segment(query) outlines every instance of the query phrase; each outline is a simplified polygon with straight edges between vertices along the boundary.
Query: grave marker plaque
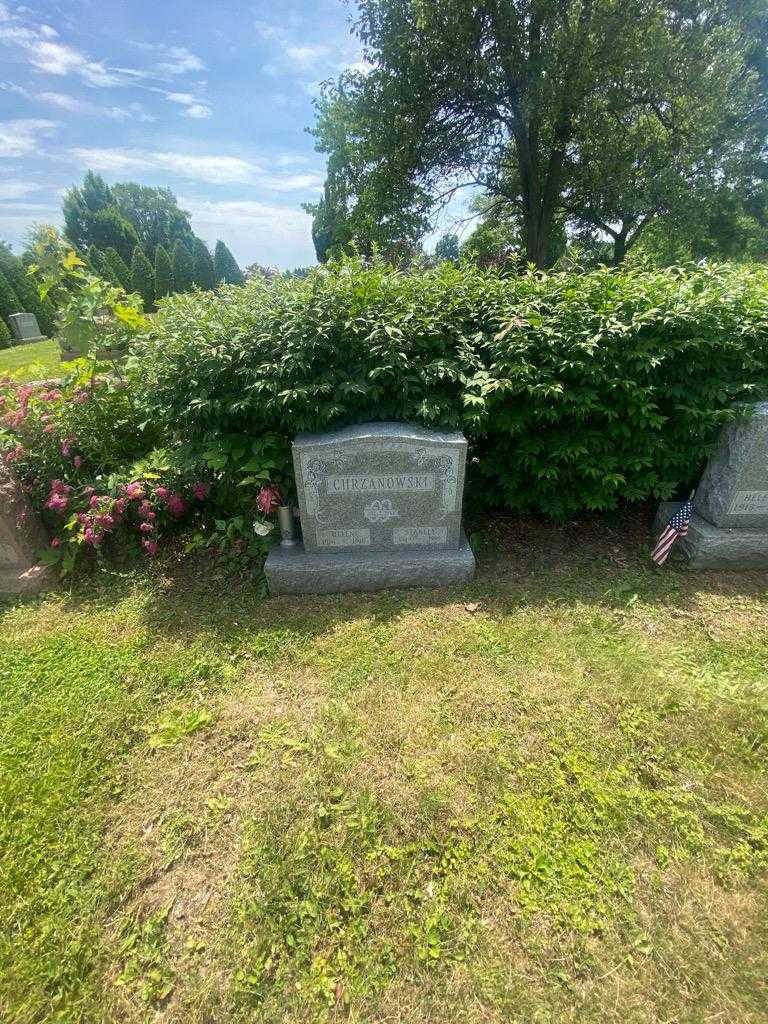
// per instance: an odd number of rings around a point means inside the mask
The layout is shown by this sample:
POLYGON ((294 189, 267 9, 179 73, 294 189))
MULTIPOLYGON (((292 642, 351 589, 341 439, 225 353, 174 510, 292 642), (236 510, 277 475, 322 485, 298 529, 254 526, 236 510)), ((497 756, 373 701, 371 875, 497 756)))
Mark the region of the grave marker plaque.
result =
POLYGON ((22 312, 9 315, 9 320, 13 334, 13 338, 14 344, 22 344, 43 339, 38 323, 34 314, 22 312))
MULTIPOLYGON (((694 511, 687 534, 680 542, 680 548, 687 556, 693 568, 751 570, 768 569, 768 401, 742 409, 742 415, 723 429, 702 476, 693 501, 694 511)), ((677 509, 674 503, 662 503, 653 528, 657 536, 663 525, 677 509)))
POLYGON ((462 434, 439 432, 400 423, 367 423, 324 434, 300 434, 292 447, 303 540, 295 549, 270 552, 266 570, 272 593, 383 589, 390 586, 437 585, 469 579, 474 571, 474 559, 462 531, 461 518, 467 443, 462 434))

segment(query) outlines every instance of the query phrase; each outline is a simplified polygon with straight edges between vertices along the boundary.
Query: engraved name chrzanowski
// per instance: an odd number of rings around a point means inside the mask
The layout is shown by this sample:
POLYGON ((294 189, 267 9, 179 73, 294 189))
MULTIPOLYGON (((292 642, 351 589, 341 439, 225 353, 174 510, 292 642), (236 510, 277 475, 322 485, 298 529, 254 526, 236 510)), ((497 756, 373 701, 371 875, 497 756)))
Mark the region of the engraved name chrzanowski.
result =
POLYGON ((337 514, 327 507, 324 499, 361 494, 407 491, 437 490, 439 505, 436 511, 438 519, 459 511, 460 501, 458 482, 459 454, 439 447, 419 446, 414 449, 409 442, 391 442, 385 445, 365 445, 330 453, 302 453, 301 460, 307 516, 313 518, 318 526, 330 526, 337 514), (369 474, 350 473, 350 462, 368 456, 382 457, 389 454, 405 456, 423 472, 413 472, 369 474), (352 481, 372 483, 364 487, 355 486, 352 481), (405 481, 403 487, 396 486, 399 480, 405 481), (330 481, 339 481, 338 486, 332 486, 330 481), (384 481, 384 487, 372 482, 384 481), (327 475, 334 470, 334 476, 327 475))
POLYGON ((329 476, 326 484, 328 494, 384 492, 427 491, 433 490, 435 485, 435 476, 430 473, 423 474, 396 474, 329 476))

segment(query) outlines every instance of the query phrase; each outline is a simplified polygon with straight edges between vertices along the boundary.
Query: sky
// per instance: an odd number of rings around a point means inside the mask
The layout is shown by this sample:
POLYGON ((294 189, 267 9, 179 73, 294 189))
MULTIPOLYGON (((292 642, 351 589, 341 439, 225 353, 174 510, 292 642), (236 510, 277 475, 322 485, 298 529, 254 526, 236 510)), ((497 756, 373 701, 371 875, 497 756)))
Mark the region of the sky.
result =
POLYGON ((17 5, 0 0, 0 238, 19 250, 30 223, 61 223, 61 194, 92 168, 110 183, 127 180, 171 188, 190 215, 194 232, 212 245, 223 238, 243 267, 254 261, 283 269, 315 263, 309 218, 300 204, 318 199, 324 182, 325 157, 314 150, 314 140, 307 130, 314 122, 313 100, 323 80, 336 77, 345 67, 362 66, 360 45, 350 32, 348 7, 340 0, 280 0, 245 3, 225 0, 75 0, 17 5))

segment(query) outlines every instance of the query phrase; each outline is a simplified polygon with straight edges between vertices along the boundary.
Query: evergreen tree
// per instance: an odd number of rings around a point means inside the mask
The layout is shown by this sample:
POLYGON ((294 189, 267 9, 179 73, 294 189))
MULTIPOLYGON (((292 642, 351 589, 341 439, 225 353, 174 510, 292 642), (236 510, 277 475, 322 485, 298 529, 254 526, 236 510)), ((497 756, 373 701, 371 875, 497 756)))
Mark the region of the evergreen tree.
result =
POLYGON ((107 262, 104 253, 95 247, 91 247, 87 255, 87 260, 92 271, 101 278, 119 286, 119 282, 115 277, 113 268, 107 262))
POLYGON ((118 252, 114 248, 110 247, 104 251, 104 258, 107 265, 113 273, 112 280, 117 282, 120 287, 127 292, 131 292, 131 275, 128 267, 118 252))
POLYGON ((155 255, 155 295, 157 300, 171 294, 174 290, 173 273, 170 259, 167 252, 163 246, 158 246, 155 255))
POLYGON ((173 247, 171 260, 174 288, 174 292, 187 292, 192 289, 193 281, 193 263, 191 253, 180 240, 176 240, 173 247))
POLYGON ((139 293, 143 299, 144 309, 148 311, 153 308, 155 295, 155 277, 153 268, 141 247, 137 245, 133 253, 131 265, 131 278, 132 290, 139 293))
POLYGON ((213 260, 206 244, 200 238, 195 238, 193 245, 193 282, 204 290, 211 290, 215 288, 216 280, 213 260))
POLYGON ((12 337, 11 332, 8 326, 2 318, 0 318, 0 349, 10 347, 12 337))
POLYGON ((34 314, 40 327, 41 333, 49 336, 55 331, 55 306, 50 299, 41 300, 33 278, 28 275, 24 266, 19 258, 13 254, 7 245, 0 243, 0 269, 23 305, 25 311, 34 314))
POLYGON ((0 270, 0 319, 7 321, 8 317, 12 314, 25 311, 20 300, 4 273, 0 270))
POLYGON ((138 243, 138 235, 132 224, 115 208, 111 207, 97 212, 90 218, 89 227, 89 238, 92 245, 105 252, 110 248, 116 250, 125 264, 131 259, 132 252, 138 243))
POLYGON ((230 284, 240 285, 244 284, 244 276, 227 246, 223 241, 219 240, 216 244, 214 256, 214 268, 216 281, 223 281, 230 284))
POLYGON ((91 229, 92 219, 95 214, 112 206, 113 202, 111 191, 100 175, 88 170, 80 187, 74 186, 65 193, 63 204, 63 211, 66 238, 78 249, 84 251, 92 244, 91 229))

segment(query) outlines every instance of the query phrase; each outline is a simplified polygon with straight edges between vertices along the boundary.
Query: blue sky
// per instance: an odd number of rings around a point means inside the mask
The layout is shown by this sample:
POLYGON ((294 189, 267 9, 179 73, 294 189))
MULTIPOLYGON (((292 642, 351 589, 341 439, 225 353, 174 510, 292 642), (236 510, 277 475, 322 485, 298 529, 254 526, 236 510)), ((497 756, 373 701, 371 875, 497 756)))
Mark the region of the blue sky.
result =
POLYGON ((31 222, 60 222, 61 193, 91 167, 111 182, 127 180, 170 187, 191 215, 194 231, 210 243, 223 237, 242 265, 255 261, 284 268, 315 262, 308 218, 300 203, 318 198, 324 178, 324 159, 305 130, 314 120, 312 102, 320 82, 361 61, 360 45, 349 32, 349 9, 339 0, 284 0, 250 3, 191 0, 74 0, 16 5, 0 1, 0 237, 18 248, 31 222))

